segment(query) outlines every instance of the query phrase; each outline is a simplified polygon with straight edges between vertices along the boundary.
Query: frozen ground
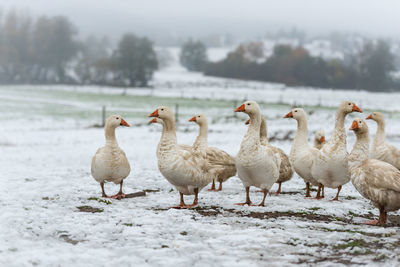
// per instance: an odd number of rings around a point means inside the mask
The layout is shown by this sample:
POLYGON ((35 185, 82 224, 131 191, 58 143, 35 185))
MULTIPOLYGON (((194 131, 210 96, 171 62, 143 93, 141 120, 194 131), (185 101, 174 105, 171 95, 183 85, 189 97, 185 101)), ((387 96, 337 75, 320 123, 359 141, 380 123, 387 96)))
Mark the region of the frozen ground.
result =
MULTIPOLYGON (((132 90, 122 96, 123 90, 91 87, 10 86, 0 87, 0 189, 0 266, 109 266, 114 265, 141 266, 278 266, 294 264, 331 266, 357 264, 393 266, 399 264, 400 242, 400 217, 398 212, 391 213, 389 226, 384 228, 366 226, 361 223, 377 216, 377 210, 349 184, 343 187, 340 202, 329 202, 336 192, 328 188, 324 201, 304 199, 304 182, 297 176, 283 185, 284 195, 267 197, 267 207, 238 207, 233 204, 244 200, 244 190, 238 177, 231 178, 220 193, 201 191, 199 207, 188 210, 176 210, 167 208, 178 203, 178 193, 161 175, 157 168, 155 152, 161 129, 158 125, 147 125, 148 115, 160 104, 173 106, 179 102, 180 117, 178 139, 180 143, 192 144, 198 129, 186 121, 196 112, 203 112, 211 118, 209 143, 236 155, 246 128, 244 122, 247 118, 242 113, 233 118, 233 99, 238 102, 246 96, 266 103, 262 104, 263 113, 268 119, 269 135, 274 137, 273 143, 289 152, 291 143, 284 135, 293 136, 296 125, 295 121, 280 118, 290 110, 289 104, 292 100, 309 105, 310 134, 321 127, 326 129, 328 140, 332 131, 335 110, 331 107, 339 104, 340 100, 354 97, 367 112, 374 108, 389 110, 387 128, 389 140, 400 148, 400 122, 395 103, 399 95, 386 95, 351 92, 334 93, 327 91, 296 89, 279 90, 280 86, 258 83, 208 78, 171 68, 156 75, 157 88, 153 90, 132 90), (125 183, 125 193, 147 190, 147 196, 119 201, 100 198, 100 187, 90 175, 90 161, 97 148, 104 143, 103 129, 91 127, 100 121, 100 108, 106 104, 108 114, 120 113, 132 124, 132 128, 118 129, 117 136, 131 163, 132 171, 125 183), (226 95, 217 90, 218 85, 229 82, 226 95), (81 212, 78 207, 87 206, 85 210, 98 212, 81 212), (198 92, 214 92, 214 97, 204 94, 198 92), (253 89, 254 84, 267 90, 253 89), (319 100, 324 107, 315 107, 319 100), (177 90, 172 84, 182 85, 177 90), (184 98, 178 98, 184 89, 184 98), (167 88, 169 78, 171 88, 167 88)), ((106 184, 106 192, 117 193, 118 185, 106 184)), ((253 189, 251 195, 254 202, 260 201, 262 196, 253 189)), ((354 142, 354 136, 349 132, 349 150, 354 142)), ((348 129, 354 116, 345 120, 348 129)), ((372 133, 376 129, 374 123, 369 123, 372 133)))

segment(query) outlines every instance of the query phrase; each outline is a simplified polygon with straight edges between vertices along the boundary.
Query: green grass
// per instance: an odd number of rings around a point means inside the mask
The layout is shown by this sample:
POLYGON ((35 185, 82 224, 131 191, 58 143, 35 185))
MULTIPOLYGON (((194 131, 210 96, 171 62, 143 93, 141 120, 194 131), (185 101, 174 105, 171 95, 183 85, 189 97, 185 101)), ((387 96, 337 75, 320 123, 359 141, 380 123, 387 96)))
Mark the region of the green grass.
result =
POLYGON ((98 199, 100 198, 95 197, 91 197, 87 199, 89 200, 93 200, 97 201, 101 203, 106 203, 104 204, 108 205, 112 204, 112 202, 108 200, 98 199))
POLYGON ((354 240, 348 243, 338 245, 334 246, 334 248, 339 249, 345 249, 351 247, 351 248, 358 247, 365 247, 367 245, 365 241, 360 239, 356 240, 354 240))

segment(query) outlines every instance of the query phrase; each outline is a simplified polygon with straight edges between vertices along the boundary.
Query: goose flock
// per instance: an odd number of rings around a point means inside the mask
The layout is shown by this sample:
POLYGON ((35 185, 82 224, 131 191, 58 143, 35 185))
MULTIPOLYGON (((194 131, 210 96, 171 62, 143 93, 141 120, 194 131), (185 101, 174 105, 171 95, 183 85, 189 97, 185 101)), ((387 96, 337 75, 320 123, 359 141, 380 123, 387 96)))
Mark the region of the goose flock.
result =
MULTIPOLYGON (((367 222, 372 225, 384 225, 387 221, 387 212, 400 209, 400 150, 385 141, 385 123, 383 115, 377 111, 372 113, 365 119, 374 121, 379 125, 370 151, 368 126, 363 118, 356 118, 349 129, 355 133, 357 140, 350 154, 346 150, 346 140, 345 119, 348 114, 362 111, 353 101, 343 101, 337 110, 333 133, 329 141, 326 141, 324 130, 316 131, 313 147, 308 143, 307 113, 301 108, 294 108, 282 118, 291 118, 297 121, 297 129, 289 156, 281 149, 270 144, 267 135, 267 124, 256 101, 246 101, 233 111, 248 114, 248 129, 240 145, 238 154, 234 157, 221 149, 208 146, 208 125, 206 116, 202 114, 195 115, 188 121, 196 123, 199 127, 199 133, 193 145, 178 144, 176 133, 176 124, 174 112, 168 106, 160 106, 148 116, 153 118, 149 123, 162 124, 162 134, 156 150, 159 171, 180 193, 180 204, 171 208, 190 208, 198 205, 198 195, 202 189, 211 183, 210 191, 221 191, 224 182, 237 174, 245 188, 245 201, 236 205, 253 205, 250 196, 250 187, 258 187, 263 193, 263 199, 257 206, 265 206, 266 198, 273 184, 279 184, 276 194, 280 193, 284 182, 289 181, 295 172, 304 180, 306 187, 305 197, 311 197, 310 190, 311 185, 319 186, 315 199, 324 198, 324 187, 338 190, 333 202, 338 200, 342 186, 351 181, 357 191, 379 209, 379 219, 367 222), (184 195, 194 195, 193 203, 188 205, 184 200, 184 195)), ((115 134, 115 129, 120 126, 131 126, 119 115, 112 115, 107 120, 105 126, 106 145, 98 149, 92 160, 91 173, 95 180, 100 183, 103 197, 108 197, 104 189, 104 182, 113 182, 121 185, 118 194, 109 197, 120 199, 125 197, 122 190, 123 180, 130 174, 130 166, 124 151, 119 147, 115 134)))

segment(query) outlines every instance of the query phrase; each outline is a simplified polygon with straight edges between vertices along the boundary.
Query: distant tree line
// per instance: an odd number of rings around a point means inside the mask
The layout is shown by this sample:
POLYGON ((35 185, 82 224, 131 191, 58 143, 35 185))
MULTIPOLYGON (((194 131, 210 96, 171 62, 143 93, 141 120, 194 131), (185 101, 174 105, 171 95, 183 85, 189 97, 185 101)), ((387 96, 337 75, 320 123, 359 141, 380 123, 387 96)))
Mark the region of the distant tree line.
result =
POLYGON ((36 19, 25 13, 13 10, 0 18, 0 83, 5 84, 27 83, 34 84, 58 83, 75 84, 96 84, 120 86, 146 86, 158 66, 157 58, 151 41, 146 38, 141 38, 131 34, 127 34, 122 37, 115 49, 110 48, 107 38, 99 39, 91 37, 84 41, 77 40, 77 29, 66 17, 60 16, 51 17, 43 16, 36 19))
MULTIPOLYGON (((129 33, 124 35, 114 48, 106 38, 89 37, 85 40, 79 40, 77 28, 65 17, 61 16, 50 17, 42 16, 35 18, 24 12, 12 10, 6 14, 0 11, 0 84, 58 84, 94 84, 116 86, 129 86, 142 87, 147 86, 155 70, 160 66, 168 65, 172 56, 161 50, 156 53, 151 40, 129 33)), ((367 42, 359 52, 352 53, 343 59, 327 59, 313 56, 301 46, 278 45, 274 47, 272 55, 265 56, 262 42, 253 42, 240 45, 219 62, 209 62, 207 58, 207 50, 205 45, 199 41, 189 40, 182 44, 180 56, 180 63, 191 71, 200 71, 212 76, 257 80, 282 83, 293 86, 307 86, 327 88, 356 88, 377 91, 400 89, 399 80, 395 80, 391 74, 395 67, 395 58, 386 42, 382 41, 367 42)))
POLYGON ((199 41, 194 41, 190 39, 184 43, 181 48, 180 59, 180 63, 189 70, 192 71, 202 71, 207 63, 208 59, 207 58, 207 49, 205 45, 201 42, 199 41))
POLYGON ((241 45, 234 51, 228 54, 226 58, 218 62, 214 63, 210 62, 205 65, 204 72, 207 75, 232 78, 247 79, 282 83, 293 86, 306 86, 326 88, 357 89, 364 89, 374 91, 382 91, 396 89, 400 89, 400 84, 393 79, 390 74, 395 69, 394 60, 394 56, 390 51, 390 47, 385 41, 378 41, 376 42, 367 42, 363 47, 360 52, 348 56, 347 62, 339 59, 327 60, 320 57, 311 56, 307 50, 300 46, 294 47, 287 45, 278 45, 274 47, 273 54, 263 61, 263 59, 261 43, 250 43, 246 45, 241 45))

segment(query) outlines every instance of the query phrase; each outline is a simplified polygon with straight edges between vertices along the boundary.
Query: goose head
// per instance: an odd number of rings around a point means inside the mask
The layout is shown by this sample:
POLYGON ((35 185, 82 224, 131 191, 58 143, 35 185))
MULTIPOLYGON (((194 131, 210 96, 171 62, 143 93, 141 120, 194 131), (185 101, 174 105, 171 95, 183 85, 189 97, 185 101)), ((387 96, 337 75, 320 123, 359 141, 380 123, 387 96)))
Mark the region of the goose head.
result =
POLYGON ((163 120, 167 119, 172 120, 174 119, 174 114, 172 110, 169 107, 165 106, 159 106, 154 112, 149 115, 149 117, 153 117, 158 118, 163 120))
POLYGON ((376 122, 380 122, 384 121, 384 117, 382 113, 378 112, 372 112, 367 118, 366 116, 366 120, 372 119, 373 120, 376 122))
POLYGON ((297 120, 303 119, 307 117, 306 112, 305 113, 304 109, 300 108, 295 108, 290 111, 292 112, 290 112, 283 117, 284 118, 293 118, 297 120))
POLYGON ((199 126, 204 125, 207 123, 207 119, 205 115, 201 114, 196 114, 196 115, 192 117, 189 121, 190 122, 194 122, 199 125, 199 126))
POLYGON ((254 114, 260 113, 260 108, 256 101, 245 101, 243 104, 234 110, 236 112, 243 112, 249 115, 254 114))
POLYGON ((362 111, 354 102, 350 101, 343 101, 339 107, 339 110, 343 112, 344 114, 348 114, 354 112, 358 112, 362 113, 362 111))
POLYGON ((349 130, 350 130, 354 131, 357 136, 362 135, 366 133, 368 133, 368 127, 364 119, 360 118, 355 118, 357 119, 354 119, 351 126, 349 130))
POLYGON ((321 129, 317 131, 314 138, 316 139, 314 140, 318 142, 319 143, 323 143, 321 144, 325 143, 326 139, 325 138, 325 132, 321 129))
POLYGON ((108 128, 116 128, 120 126, 130 127, 130 125, 123 119, 121 115, 112 115, 107 119, 105 127, 108 128))

